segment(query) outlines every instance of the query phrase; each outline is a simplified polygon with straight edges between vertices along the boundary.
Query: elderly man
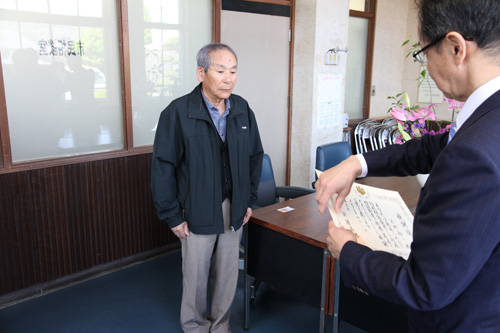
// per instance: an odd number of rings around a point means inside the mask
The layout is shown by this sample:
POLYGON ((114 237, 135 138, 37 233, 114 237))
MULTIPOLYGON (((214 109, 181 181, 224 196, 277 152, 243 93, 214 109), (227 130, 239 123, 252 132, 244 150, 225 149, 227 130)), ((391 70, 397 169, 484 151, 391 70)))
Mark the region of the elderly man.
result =
POLYGON ((255 117, 247 102, 239 96, 232 94, 237 77, 237 56, 229 46, 222 44, 208 44, 197 53, 197 77, 201 83, 189 94, 175 100, 161 113, 154 144, 152 175, 152 191, 159 218, 167 223, 177 237, 181 240, 182 252, 183 292, 180 318, 182 329, 186 332, 230 332, 229 323, 230 311, 237 286, 239 250, 243 226, 251 218, 253 204, 256 200, 262 164, 263 150, 255 117), (209 285, 210 313, 207 317, 207 285, 209 285))
POLYGON ((403 145, 394 145, 385 149, 351 157, 338 166, 323 173, 316 184, 319 212, 324 212, 329 198, 337 192, 335 208, 338 212, 356 177, 371 176, 404 176, 426 173, 430 175, 421 193, 414 217, 414 229, 410 255, 407 260, 385 252, 375 251, 358 243, 352 232, 337 227, 330 221, 328 246, 333 256, 339 259, 340 269, 345 285, 408 307, 409 330, 423 332, 500 332, 500 151, 498 147, 500 140, 500 15, 500 0, 419 0, 417 4, 419 12, 419 31, 421 50, 413 55, 418 61, 426 62, 429 73, 446 97, 466 102, 449 134, 425 136, 420 140, 411 140, 403 145))

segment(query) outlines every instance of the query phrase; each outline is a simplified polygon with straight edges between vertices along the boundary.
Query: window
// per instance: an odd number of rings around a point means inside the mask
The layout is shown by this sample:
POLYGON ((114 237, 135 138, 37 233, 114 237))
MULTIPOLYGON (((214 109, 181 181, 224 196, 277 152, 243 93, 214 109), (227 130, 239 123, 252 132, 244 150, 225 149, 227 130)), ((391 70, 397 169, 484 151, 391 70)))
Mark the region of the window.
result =
POLYGON ((212 40, 212 7, 217 0, 130 0, 126 1, 92 0, 0 0, 0 50, 3 79, 0 83, 5 92, 5 108, 0 105, 1 172, 7 168, 18 168, 22 165, 41 163, 48 159, 59 161, 70 160, 90 154, 110 152, 124 154, 134 152, 134 147, 152 145, 159 113, 175 98, 192 90, 197 83, 195 55, 199 48, 212 40), (128 25, 129 29, 119 29, 128 25))
POLYGON ((346 89, 345 108, 350 120, 359 120, 368 118, 370 99, 370 92, 372 68, 373 48, 376 0, 350 0, 350 15, 349 20, 348 43, 349 55, 347 59, 346 89))
MULTIPOLYGON (((350 10, 353 10, 363 12, 370 12, 371 5, 370 0, 349 0, 349 4, 350 10)), ((376 0, 372 0, 374 1, 376 0)))
POLYGON ((211 26, 211 2, 204 0, 137 0, 129 2, 129 8, 128 12, 130 31, 132 101, 134 140, 134 147, 153 144, 156 127, 160 112, 175 98, 188 93, 198 84, 196 73, 196 62, 195 55, 202 46, 210 42, 211 36, 211 29, 201 28, 211 26))
POLYGON ((68 0, 56 1, 19 0, 0 3, 3 7, 0 11, 0 45, 12 158, 13 163, 48 158, 61 157, 123 148, 123 140, 120 65, 118 42, 116 2, 99 0, 89 1, 68 0))

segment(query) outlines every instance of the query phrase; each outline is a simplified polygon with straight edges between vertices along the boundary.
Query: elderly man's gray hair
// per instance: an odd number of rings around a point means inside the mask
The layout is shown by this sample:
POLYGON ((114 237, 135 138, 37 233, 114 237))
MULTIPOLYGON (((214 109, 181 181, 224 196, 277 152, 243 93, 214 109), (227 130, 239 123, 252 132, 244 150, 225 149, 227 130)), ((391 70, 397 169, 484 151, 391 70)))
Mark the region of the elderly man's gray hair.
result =
POLYGON ((236 60, 236 64, 239 61, 235 52, 232 48, 225 44, 217 43, 210 43, 201 48, 198 52, 196 58, 198 67, 202 67, 206 74, 211 64, 212 58, 212 54, 217 51, 222 50, 227 50, 231 52, 234 56, 236 60))

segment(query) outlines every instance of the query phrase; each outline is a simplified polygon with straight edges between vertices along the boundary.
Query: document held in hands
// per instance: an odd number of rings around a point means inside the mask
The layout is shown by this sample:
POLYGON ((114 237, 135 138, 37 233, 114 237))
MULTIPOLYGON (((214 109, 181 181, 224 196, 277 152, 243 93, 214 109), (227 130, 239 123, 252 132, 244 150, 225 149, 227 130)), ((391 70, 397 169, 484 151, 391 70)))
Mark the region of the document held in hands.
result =
POLYGON ((392 253, 407 259, 409 255, 412 238, 413 216, 398 192, 378 188, 357 183, 353 183, 350 194, 346 198, 339 214, 335 211, 334 206, 336 195, 330 199, 328 206, 330 213, 335 224, 351 230, 364 241, 365 245, 374 250, 380 250, 392 253))

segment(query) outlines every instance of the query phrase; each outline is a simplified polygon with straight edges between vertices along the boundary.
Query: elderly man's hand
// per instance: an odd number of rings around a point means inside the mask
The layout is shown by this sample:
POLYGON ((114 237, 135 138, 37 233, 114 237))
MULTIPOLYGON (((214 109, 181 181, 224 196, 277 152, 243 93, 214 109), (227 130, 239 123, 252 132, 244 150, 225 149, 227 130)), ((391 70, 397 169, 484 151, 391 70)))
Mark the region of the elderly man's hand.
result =
POLYGON ((186 239, 190 234, 190 232, 188 226, 187 221, 184 221, 184 222, 177 226, 173 228, 171 228, 172 231, 178 238, 182 239, 186 239))
POLYGON ((329 221, 329 225, 327 241, 328 248, 332 255, 335 259, 339 259, 341 251, 346 242, 351 241, 357 242, 357 238, 352 231, 346 229, 342 227, 336 227, 333 221, 329 221))
POLYGON ((345 198, 349 193, 354 180, 361 174, 362 169, 361 164, 356 156, 350 156, 350 157, 334 167, 323 172, 315 184, 316 192, 316 200, 318 203, 318 208, 321 215, 325 212, 328 202, 334 194, 338 194, 338 195, 335 201, 335 209, 338 213, 345 199, 345 198))
POLYGON ((253 212, 251 208, 250 209, 248 206, 247 211, 244 217, 243 224, 244 226, 247 223, 252 215, 253 212))

